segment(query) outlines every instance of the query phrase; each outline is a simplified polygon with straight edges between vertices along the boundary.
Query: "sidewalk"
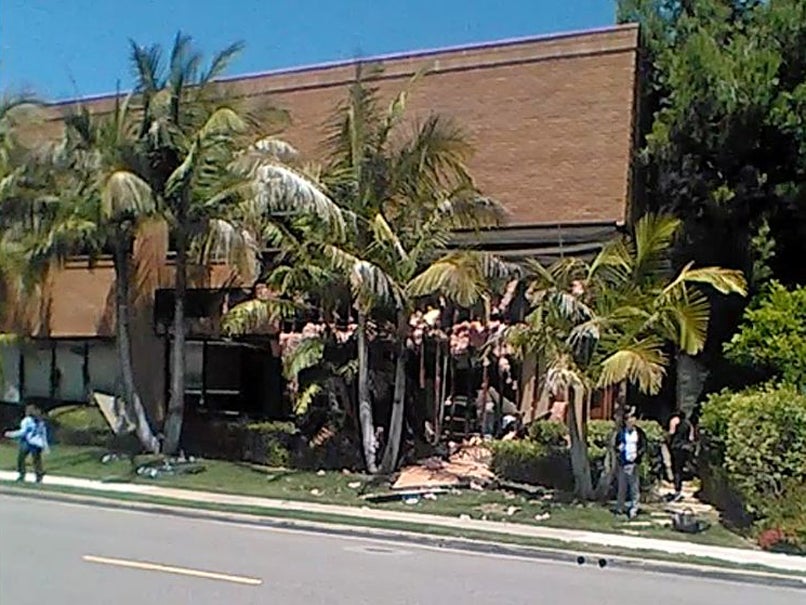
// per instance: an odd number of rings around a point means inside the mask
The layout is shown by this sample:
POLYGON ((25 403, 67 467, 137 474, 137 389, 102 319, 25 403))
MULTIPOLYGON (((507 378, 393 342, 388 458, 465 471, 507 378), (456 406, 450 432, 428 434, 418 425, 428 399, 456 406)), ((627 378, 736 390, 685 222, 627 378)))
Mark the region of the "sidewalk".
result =
MULTIPOLYGON (((151 485, 123 483, 105 483, 91 480, 47 475, 43 481, 47 485, 94 491, 98 494, 124 494, 163 498, 185 502, 258 508, 268 510, 307 512, 325 516, 335 523, 341 518, 373 520, 491 533, 631 550, 647 550, 678 555, 712 559, 739 565, 759 565, 783 571, 806 573, 806 558, 768 552, 712 546, 679 541, 645 538, 614 534, 552 528, 504 522, 454 518, 445 516, 333 505, 311 502, 293 501, 195 491, 151 485)), ((12 482, 17 478, 14 472, 0 471, 0 482, 12 482)))

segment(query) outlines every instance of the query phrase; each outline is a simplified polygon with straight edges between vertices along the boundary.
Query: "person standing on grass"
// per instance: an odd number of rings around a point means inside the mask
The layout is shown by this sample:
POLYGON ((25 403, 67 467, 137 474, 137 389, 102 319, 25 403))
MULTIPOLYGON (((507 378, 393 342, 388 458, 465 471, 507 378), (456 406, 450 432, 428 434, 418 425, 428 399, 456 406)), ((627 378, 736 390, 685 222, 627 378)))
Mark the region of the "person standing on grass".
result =
POLYGON ((636 424, 636 418, 633 413, 629 413, 625 420, 624 425, 619 431, 616 437, 615 447, 618 461, 618 492, 616 513, 621 514, 625 513, 625 501, 628 506, 627 513, 630 519, 637 517, 640 498, 640 465, 646 450, 646 438, 644 432, 636 424))
POLYGON ((44 474, 42 462, 42 454, 49 451, 47 428, 41 411, 37 406, 30 404, 25 408, 25 415, 21 422, 18 431, 6 431, 5 437, 19 440, 19 446, 17 462, 17 468, 19 475, 17 481, 25 481, 27 459, 29 455, 32 456, 37 484, 42 481, 44 474))
POLYGON ((689 419, 681 412, 676 412, 671 418, 668 431, 668 440, 674 486, 675 491, 671 499, 678 502, 682 499, 682 489, 684 470, 694 443, 694 428, 689 419))

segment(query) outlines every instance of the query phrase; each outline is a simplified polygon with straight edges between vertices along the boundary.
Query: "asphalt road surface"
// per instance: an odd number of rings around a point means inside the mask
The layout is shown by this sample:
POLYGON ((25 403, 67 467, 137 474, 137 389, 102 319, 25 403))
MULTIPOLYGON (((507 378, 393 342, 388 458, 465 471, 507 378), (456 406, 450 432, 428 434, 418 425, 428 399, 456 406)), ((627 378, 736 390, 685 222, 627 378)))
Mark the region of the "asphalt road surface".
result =
POLYGON ((155 603, 206 605, 235 604, 404 604, 448 602, 470 605, 501 604, 567 603, 571 605, 599 605, 631 603, 690 605, 804 605, 806 591, 613 568, 579 567, 572 564, 438 550, 415 546, 281 530, 11 497, 0 496, 0 603, 19 605, 140 605, 155 603))

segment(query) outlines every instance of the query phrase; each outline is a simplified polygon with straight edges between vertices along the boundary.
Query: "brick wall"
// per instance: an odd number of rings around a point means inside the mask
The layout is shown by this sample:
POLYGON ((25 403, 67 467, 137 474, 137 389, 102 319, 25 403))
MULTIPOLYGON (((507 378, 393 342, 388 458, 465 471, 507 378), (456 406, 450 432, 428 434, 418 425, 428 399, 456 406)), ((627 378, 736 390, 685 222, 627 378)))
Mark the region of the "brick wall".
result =
MULTIPOLYGON (((414 73, 425 68, 432 72, 418 84, 410 101, 410 117, 415 120, 435 111, 452 118, 468 133, 476 151, 470 167, 484 193, 501 201, 510 212, 510 223, 522 225, 563 222, 623 220, 628 196, 633 137, 638 26, 630 25, 570 35, 561 35, 457 49, 395 56, 383 60, 384 75, 380 85, 383 92, 396 93, 414 73)), ((325 124, 344 95, 356 69, 353 63, 338 64, 235 78, 226 82, 227 91, 261 103, 270 102, 291 112, 292 125, 282 135, 310 157, 322 157, 325 124)), ((110 109, 112 101, 108 98, 92 101, 97 110, 110 109)))

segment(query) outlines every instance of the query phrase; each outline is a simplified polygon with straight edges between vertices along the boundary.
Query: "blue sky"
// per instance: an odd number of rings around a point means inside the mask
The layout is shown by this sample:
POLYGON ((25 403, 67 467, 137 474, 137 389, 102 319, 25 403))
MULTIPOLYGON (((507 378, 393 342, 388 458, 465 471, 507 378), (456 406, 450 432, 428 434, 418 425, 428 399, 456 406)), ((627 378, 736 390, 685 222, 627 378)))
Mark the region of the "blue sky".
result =
POLYGON ((159 42, 168 47, 178 29, 193 36, 197 46, 209 54, 241 39, 247 44, 245 50, 229 72, 233 75, 397 52, 604 26, 614 23, 615 0, 0 0, 0 91, 32 91, 46 99, 54 100, 112 92, 119 80, 123 88, 129 87, 128 38, 144 43, 159 42))

